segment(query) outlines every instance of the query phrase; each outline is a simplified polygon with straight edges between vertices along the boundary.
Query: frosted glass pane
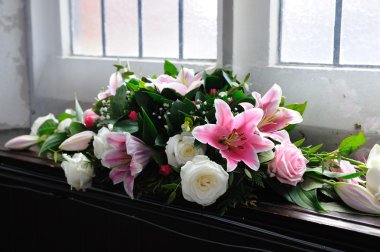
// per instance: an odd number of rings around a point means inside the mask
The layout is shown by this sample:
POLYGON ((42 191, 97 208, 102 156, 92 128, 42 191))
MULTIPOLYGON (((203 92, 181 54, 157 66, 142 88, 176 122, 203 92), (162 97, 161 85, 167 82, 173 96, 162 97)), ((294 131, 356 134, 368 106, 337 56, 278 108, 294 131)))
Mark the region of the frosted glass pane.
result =
POLYGON ((159 57, 178 58, 179 52, 178 17, 178 0, 142 0, 142 18, 143 40, 143 57, 159 57))
POLYGON ((183 57, 187 59, 216 59, 217 53, 217 0, 184 0, 183 37, 183 57))
POLYGON ((331 64, 333 61, 334 34, 335 12, 335 0, 283 0, 281 51, 281 62, 288 62, 321 63, 331 64))
POLYGON ((105 0, 105 13, 106 43, 106 55, 111 56, 138 56, 139 52, 138 43, 138 0, 105 0))
POLYGON ((98 56, 102 55, 102 43, 101 20, 101 7, 100 0, 71 0, 72 12, 72 36, 73 55, 81 55, 98 56))
POLYGON ((374 0, 358 1, 356 0, 344 0, 342 10, 341 44, 340 57, 340 64, 353 64, 357 65, 361 64, 370 65, 380 65, 380 0, 374 0))

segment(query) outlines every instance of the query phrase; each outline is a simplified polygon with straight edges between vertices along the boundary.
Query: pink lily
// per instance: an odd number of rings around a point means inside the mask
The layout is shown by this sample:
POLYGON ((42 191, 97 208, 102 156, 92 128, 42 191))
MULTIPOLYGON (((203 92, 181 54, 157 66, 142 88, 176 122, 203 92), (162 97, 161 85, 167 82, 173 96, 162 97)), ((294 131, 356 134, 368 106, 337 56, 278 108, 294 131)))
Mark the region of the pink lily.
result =
POLYGON ((241 103, 240 105, 246 110, 254 107, 261 108, 264 112, 263 118, 258 125, 258 130, 261 135, 265 137, 269 137, 277 141, 282 142, 286 140, 289 140, 289 136, 286 130, 281 130, 290 124, 302 123, 303 119, 299 112, 289 109, 283 107, 279 107, 281 100, 282 95, 282 91, 280 85, 274 84, 272 88, 262 97, 259 93, 253 91, 252 95, 256 100, 256 105, 254 106, 249 103, 241 103))
POLYGON ((60 144, 59 149, 67 151, 81 151, 87 149, 90 143, 90 142, 95 135, 95 133, 91 131, 85 131, 78 133, 70 137, 60 144))
POLYGON ((123 84, 123 80, 122 75, 118 72, 111 74, 109 81, 109 85, 107 86, 107 90, 98 94, 98 99, 101 100, 102 100, 110 96, 114 96, 115 95, 118 88, 123 84))
POLYGON ((256 108, 249 109, 234 117, 228 104, 222 100, 218 99, 215 99, 214 104, 216 111, 215 115, 216 119, 216 124, 208 124, 195 127, 192 132, 193 136, 199 141, 210 145, 217 149, 219 149, 222 156, 227 159, 227 171, 230 172, 236 168, 239 161, 243 161, 247 166, 254 170, 258 170, 260 164, 257 153, 270 150, 274 148, 273 142, 261 136, 253 133, 255 130, 263 115, 262 109, 256 108))
POLYGON ((22 135, 11 139, 10 140, 6 142, 4 146, 9 149, 17 150, 26 149, 38 143, 39 139, 39 137, 34 135, 22 135))
POLYGON ((168 75, 160 75, 156 80, 154 83, 155 86, 161 93, 164 88, 170 88, 175 90, 175 91, 183 96, 187 93, 201 86, 202 82, 201 80, 203 76, 202 72, 197 73, 199 74, 194 75, 194 70, 192 69, 182 68, 179 72, 177 77, 176 79, 168 75))
POLYGON ((102 165, 112 169, 109 175, 115 185, 116 184, 123 182, 125 191, 132 199, 134 198, 133 194, 134 180, 148 163, 152 154, 151 149, 146 146, 141 140, 128 133, 121 133, 113 132, 108 135, 107 141, 113 149, 106 152, 102 155, 102 165))
MULTIPOLYGON (((356 169, 355 168, 350 162, 343 160, 341 160, 339 164, 339 167, 330 167, 331 171, 336 172, 342 173, 342 175, 347 175, 351 174, 356 173, 356 169)), ((354 184, 360 184, 358 183, 363 181, 360 178, 356 177, 357 178, 349 179, 338 179, 339 181, 354 184)), ((337 164, 338 163, 334 161, 330 161, 332 162, 337 164)))

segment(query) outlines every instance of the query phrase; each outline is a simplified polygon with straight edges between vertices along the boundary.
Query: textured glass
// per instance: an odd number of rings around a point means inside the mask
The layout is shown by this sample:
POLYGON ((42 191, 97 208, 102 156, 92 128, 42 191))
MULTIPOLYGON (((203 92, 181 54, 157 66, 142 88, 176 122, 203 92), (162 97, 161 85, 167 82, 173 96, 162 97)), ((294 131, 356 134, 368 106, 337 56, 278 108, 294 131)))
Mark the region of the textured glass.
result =
POLYGON ((341 42, 340 59, 340 64, 347 64, 358 65, 362 64, 367 65, 380 65, 380 0, 367 0, 363 1, 351 0, 344 0, 342 10, 341 42))
POLYGON ((315 63, 322 63, 331 64, 333 60, 334 32, 335 14, 335 0, 283 0, 282 24, 281 51, 281 62, 288 62, 315 63))
POLYGON ((139 52, 138 43, 138 0, 105 0, 105 13, 106 53, 107 56, 138 56, 139 52))
POLYGON ((183 57, 186 59, 216 59, 217 53, 217 0, 184 0, 183 30, 183 57))
POLYGON ((142 10, 143 48, 143 57, 157 57, 178 58, 179 54, 178 16, 178 0, 142 0, 142 10))
POLYGON ((98 56, 102 55, 102 43, 101 20, 101 5, 100 0, 71 0, 72 12, 72 46, 74 55, 79 55, 98 56))

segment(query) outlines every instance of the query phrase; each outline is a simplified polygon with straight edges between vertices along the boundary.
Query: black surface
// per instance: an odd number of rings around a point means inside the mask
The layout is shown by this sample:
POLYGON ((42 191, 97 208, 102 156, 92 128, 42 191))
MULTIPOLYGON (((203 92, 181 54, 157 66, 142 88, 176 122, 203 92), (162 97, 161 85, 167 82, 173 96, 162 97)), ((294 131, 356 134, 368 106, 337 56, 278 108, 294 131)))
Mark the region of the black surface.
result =
POLYGON ((84 192, 72 191, 67 184, 62 170, 51 163, 34 157, 32 153, 0 151, 0 224, 1 236, 0 251, 213 251, 377 251, 376 246, 380 241, 379 218, 335 214, 329 215, 311 212, 274 203, 263 203, 256 209, 237 209, 222 217, 216 213, 190 204, 180 205, 166 205, 153 199, 131 200, 123 193, 97 187, 91 188, 84 192))

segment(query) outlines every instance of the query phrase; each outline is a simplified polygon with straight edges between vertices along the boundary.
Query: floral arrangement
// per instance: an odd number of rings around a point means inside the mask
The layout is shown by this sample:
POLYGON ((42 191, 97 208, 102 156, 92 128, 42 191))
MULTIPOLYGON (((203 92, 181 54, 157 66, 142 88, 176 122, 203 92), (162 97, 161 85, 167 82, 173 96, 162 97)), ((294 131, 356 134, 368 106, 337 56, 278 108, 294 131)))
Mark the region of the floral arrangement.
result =
POLYGON ((256 92, 249 93, 249 74, 240 82, 230 69, 206 69, 197 73, 184 67, 178 68, 168 60, 164 62, 164 74, 157 77, 138 77, 125 66, 115 65, 116 71, 110 77, 109 85, 99 93, 93 107, 84 111, 75 99, 75 110, 69 109, 56 117, 52 114, 37 118, 33 124, 29 135, 19 136, 8 141, 5 146, 10 149, 25 149, 35 145, 39 146, 39 153, 60 162, 68 183, 73 188, 83 191, 91 186, 93 180, 106 184, 120 184, 131 199, 152 195, 164 198, 168 204, 179 198, 204 206, 214 205, 223 212, 230 207, 240 206, 253 207, 262 195, 277 193, 289 201, 303 207, 325 212, 333 207, 352 212, 352 208, 362 212, 380 214, 380 145, 375 145, 371 151, 366 163, 350 158, 351 154, 366 142, 362 132, 344 139, 337 150, 330 152, 318 152, 322 145, 312 146, 302 146, 304 139, 292 142, 288 132, 301 122, 306 103, 286 105, 280 86, 275 83, 264 96, 256 92))

